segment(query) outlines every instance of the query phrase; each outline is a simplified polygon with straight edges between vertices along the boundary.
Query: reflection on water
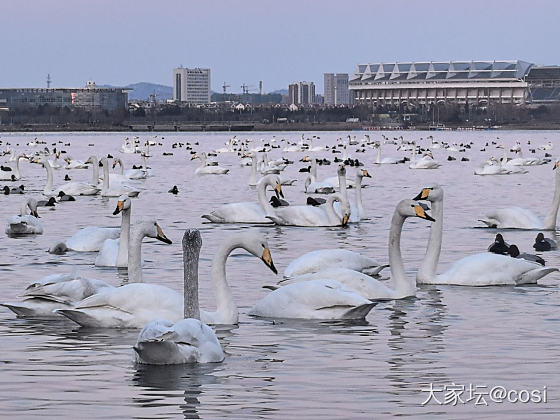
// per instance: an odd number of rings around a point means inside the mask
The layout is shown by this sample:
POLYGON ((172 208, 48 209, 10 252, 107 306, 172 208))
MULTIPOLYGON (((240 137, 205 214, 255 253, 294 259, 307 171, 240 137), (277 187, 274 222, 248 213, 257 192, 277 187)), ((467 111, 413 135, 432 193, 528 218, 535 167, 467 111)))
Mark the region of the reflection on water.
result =
MULTIPOLYGON (((479 417, 528 418, 543 412, 556 419, 560 414, 560 347, 556 346, 560 330, 558 274, 553 272, 540 286, 464 288, 445 286, 421 286, 415 298, 379 303, 363 322, 319 322, 257 319, 246 315, 255 302, 270 292, 261 286, 279 281, 258 259, 237 251, 227 263, 227 278, 241 313, 239 327, 218 327, 217 333, 227 357, 221 364, 154 367, 134 364, 132 347, 139 331, 82 329, 65 320, 18 320, 6 309, 0 307, 0 408, 4 418, 189 418, 382 418, 394 416, 433 418, 479 417), (422 388, 431 383, 439 385, 455 383, 535 389, 549 387, 547 406, 500 404, 480 408, 468 403, 459 407, 432 405, 422 408, 422 388)), ((421 187, 438 182, 446 189, 444 238, 439 271, 465 255, 485 250, 495 235, 495 230, 475 229, 477 219, 490 209, 515 204, 544 214, 552 197, 553 184, 549 165, 529 168, 530 174, 499 177, 474 177, 473 168, 489 157, 477 147, 496 138, 493 132, 444 132, 433 136, 442 141, 476 143, 466 153, 471 162, 448 161, 445 149, 432 151, 444 165, 436 171, 412 171, 401 165, 374 166, 375 153, 369 150, 359 156, 373 177, 363 191, 367 220, 344 229, 221 225, 203 223, 199 216, 228 201, 256 201, 255 189, 245 185, 250 169, 239 165, 237 154, 220 154, 216 159, 231 172, 226 176, 192 177, 197 165, 183 149, 173 149, 174 156, 162 156, 174 142, 198 141, 206 152, 223 145, 229 134, 164 134, 163 147, 152 147, 150 163, 155 177, 131 182, 143 190, 132 206, 132 223, 141 218, 157 218, 173 246, 150 240, 143 244, 144 280, 182 291, 182 265, 181 238, 185 227, 200 227, 203 240, 200 265, 200 299, 203 309, 214 310, 214 296, 209 276, 212 256, 225 235, 246 229, 266 233, 275 264, 281 273, 293 258, 313 249, 345 246, 386 263, 389 221, 396 201, 415 196, 421 187), (180 192, 175 196, 166 192, 175 184, 180 192)), ((25 285, 45 275, 77 269, 84 275, 118 285, 128 282, 127 269, 101 269, 94 267, 95 253, 74 253, 58 256, 45 252, 55 243, 60 242, 81 226, 117 226, 120 217, 112 215, 115 199, 82 196, 74 203, 60 203, 54 211, 40 210, 43 236, 16 238, 0 237, 0 276, 3 302, 18 299, 25 285)), ((40 134, 49 144, 62 139, 73 144, 65 148, 74 159, 85 159, 95 151, 98 155, 113 154, 123 158, 127 168, 140 162, 139 155, 124 155, 117 152, 126 134, 51 134, 40 134)), ((406 222, 401 242, 407 275, 413 276, 424 254, 430 226, 421 220, 406 222)), ((556 132, 499 132, 500 141, 508 145, 529 140, 535 145, 560 137, 556 132)), ((286 176, 298 178, 297 185, 283 187, 287 200, 302 204, 305 175, 298 172, 300 154, 284 154, 297 163, 286 170, 286 176)), ((26 190, 40 192, 44 183, 44 169, 27 163, 21 164, 26 190)), ((0 222, 19 212, 23 196, 1 196, 0 222)), ((506 231, 505 239, 530 252, 536 232, 506 231)), ((16 150, 24 150, 30 134, 3 135, 16 150)), ((560 250, 544 254, 548 266, 560 267, 560 250)), ((322 133, 320 142, 331 144, 348 133, 322 133)), ((90 181, 90 171, 71 171, 72 181, 90 181)), ((238 138, 269 139, 274 133, 240 133, 238 138)), ((321 179, 334 175, 335 164, 318 168, 321 179)), ((299 140, 301 133, 276 133, 276 137, 299 140)), ((427 133, 405 132, 405 139, 425 137, 427 133)), ((65 170, 55 171, 55 185, 62 180, 65 170)), ((404 154, 387 145, 387 155, 404 154)), ((272 159, 281 156, 277 148, 269 154, 272 159)), ((321 157, 334 158, 326 152, 321 157)))

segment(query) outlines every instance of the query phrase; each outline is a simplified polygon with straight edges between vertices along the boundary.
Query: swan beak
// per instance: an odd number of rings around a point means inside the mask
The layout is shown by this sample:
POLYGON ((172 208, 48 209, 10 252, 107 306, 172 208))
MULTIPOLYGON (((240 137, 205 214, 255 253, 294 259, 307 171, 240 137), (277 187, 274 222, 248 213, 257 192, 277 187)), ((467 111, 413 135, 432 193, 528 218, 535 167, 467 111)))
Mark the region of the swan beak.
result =
POLYGON ((261 258, 264 263, 276 274, 278 274, 276 267, 274 265, 269 248, 267 247, 263 249, 263 253, 261 258))
POLYGON ((364 177, 368 177, 370 178, 372 177, 368 172, 367 170, 363 170, 362 173, 364 177))
POLYGON ((556 161, 553 167, 553 170, 557 169, 559 165, 559 161, 556 161))
POLYGON ((413 200, 417 201, 418 200, 424 200, 428 199, 430 190, 430 188, 423 188, 421 191, 413 200))
POLYGON ((118 201, 117 204, 116 208, 113 213, 113 215, 116 215, 122 211, 123 211, 124 203, 124 201, 118 201))
POLYGON ((39 216, 37 210, 33 210, 31 213, 34 217, 39 218, 39 216))
POLYGON ((343 227, 346 226, 349 220, 349 216, 348 214, 344 214, 343 218, 342 219, 342 225, 343 227))
POLYGON ((279 195, 281 198, 285 198, 284 197, 282 190, 281 185, 279 182, 275 187, 275 192, 278 198, 279 195))
POLYGON ((114 169, 116 167, 117 163, 117 161, 115 160, 113 160, 112 168, 114 169))
POLYGON ((157 234, 156 239, 168 244, 172 244, 172 241, 166 237, 161 228, 158 224, 157 227, 157 234))
POLYGON ((430 215, 427 214, 422 206, 418 205, 417 204, 414 208, 416 215, 421 218, 430 221, 435 222, 435 218, 434 220, 430 215))
POLYGON ((195 153, 191 158, 191 161, 197 158, 198 157, 195 153))

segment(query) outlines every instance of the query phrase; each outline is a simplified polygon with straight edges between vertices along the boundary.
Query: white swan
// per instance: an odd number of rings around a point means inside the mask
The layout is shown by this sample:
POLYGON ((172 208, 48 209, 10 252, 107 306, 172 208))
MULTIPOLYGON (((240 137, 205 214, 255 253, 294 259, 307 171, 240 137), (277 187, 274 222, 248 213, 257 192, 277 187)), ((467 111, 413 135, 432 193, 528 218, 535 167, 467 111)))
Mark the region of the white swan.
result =
POLYGON ((144 153, 142 153, 142 168, 138 169, 130 169, 124 170, 124 164, 120 158, 115 158, 113 161, 113 170, 118 163, 119 167, 119 174, 110 174, 110 180, 112 183, 113 178, 117 179, 116 175, 123 181, 131 180, 146 179, 149 175, 146 161, 146 157, 144 153))
POLYGON ((96 195, 99 191, 96 181, 95 185, 81 182, 70 182, 53 189, 53 171, 50 164, 46 158, 41 158, 40 162, 47 171, 47 182, 44 188, 43 193, 44 195, 49 196, 57 195, 61 191, 68 195, 96 195))
MULTIPOLYGON (((346 171, 343 167, 343 170, 339 170, 339 178, 340 192, 344 200, 345 200, 349 203, 351 212, 350 214, 349 223, 357 223, 364 219, 364 210, 362 200, 362 181, 363 177, 371 177, 366 169, 357 170, 355 185, 355 193, 356 199, 354 203, 349 200, 346 184, 346 171)), ((334 202, 334 208, 338 215, 341 216, 339 202, 334 202)))
POLYGON ((319 207, 304 205, 299 205, 274 208, 274 213, 265 216, 279 225, 310 227, 343 226, 347 224, 351 214, 349 203, 345 200, 341 194, 337 193, 329 196, 325 204, 319 207), (341 202, 341 217, 336 213, 334 206, 335 201, 341 202))
POLYGON ((21 175, 19 167, 19 162, 23 159, 27 159, 26 156, 22 155, 17 155, 15 161, 13 174, 12 171, 0 171, 0 180, 3 181, 16 181, 21 179, 21 175))
POLYGON ((376 164, 397 164, 402 162, 404 160, 391 157, 387 157, 381 158, 381 144, 377 141, 374 146, 377 150, 376 164))
POLYGON ((120 235, 118 239, 106 239, 103 243, 101 248, 95 260, 95 266, 116 267, 127 267, 128 261, 128 247, 130 232, 131 200, 126 194, 119 197, 116 208, 112 214, 115 215, 122 211, 122 218, 121 222, 120 235))
POLYGON ((559 271, 555 268, 546 268, 535 262, 492 253, 480 253, 465 257, 454 263, 443 273, 436 275, 437 267, 441 250, 443 227, 443 191, 441 187, 436 186, 429 188, 424 188, 415 199, 428 200, 432 203, 432 208, 436 221, 432 226, 426 254, 416 276, 417 284, 443 284, 469 286, 514 285, 534 283, 539 279, 554 271, 559 271))
MULTIPOLYGON (((155 319, 167 319, 175 323, 183 318, 183 296, 175 291, 161 285, 142 283, 132 283, 90 297, 77 304, 73 310, 62 311, 63 315, 84 326, 118 328, 141 328, 147 323, 155 319)), ((216 312, 209 312, 201 311, 201 321, 208 324, 238 324, 238 309, 233 300, 231 292, 226 280, 225 265, 228 256, 234 249, 242 248, 259 258, 274 272, 276 272, 266 240, 260 235, 252 233, 241 233, 230 238, 223 243, 215 254, 212 264, 211 277, 212 283, 216 297, 217 308, 216 312)), ((134 282, 142 281, 142 275, 140 261, 140 242, 137 235, 136 241, 133 234, 129 250, 129 278, 134 282)))
POLYGON ((0 304, 8 308, 19 317, 59 317, 53 310, 62 309, 70 309, 78 302, 86 298, 107 288, 113 288, 113 286, 101 280, 85 278, 75 272, 72 273, 54 274, 44 277, 38 281, 27 286, 23 296, 23 300, 19 302, 8 302, 0 304))
POLYGON ((409 165, 409 169, 436 169, 442 165, 434 159, 431 152, 426 152, 422 158, 418 159, 413 159, 409 165))
POLYGON ((101 162, 103 166, 103 185, 101 189, 101 195, 105 197, 118 197, 121 195, 125 194, 131 197, 135 197, 139 195, 140 191, 132 186, 125 184, 121 182, 111 182, 109 171, 109 164, 107 158, 102 158, 101 162))
POLYGON ((184 318, 176 323, 166 320, 152 320, 140 332, 134 349, 137 363, 161 365, 192 363, 206 363, 221 362, 225 358, 220 344, 213 330, 205 324, 200 321, 200 313, 198 297, 198 261, 202 241, 198 230, 187 230, 182 239, 184 271, 184 318))
POLYGON ((500 162, 498 162, 496 158, 492 157, 487 161, 479 168, 475 168, 474 173, 476 175, 506 175, 512 173, 509 169, 502 166, 500 162))
POLYGON ((10 219, 6 228, 5 233, 10 236, 14 235, 41 234, 43 233, 43 228, 38 219, 39 217, 37 210, 37 201, 32 198, 28 198, 21 207, 20 215, 14 216, 10 219), (29 215, 27 210, 29 210, 29 215))
POLYGON ((334 193, 335 189, 333 184, 326 182, 317 181, 317 168, 316 159, 312 157, 311 161, 310 176, 306 179, 305 186, 305 192, 309 194, 319 193, 322 194, 329 194, 334 193))
POLYGON ((209 166, 207 163, 207 156, 205 152, 198 154, 194 154, 190 160, 198 159, 197 158, 201 160, 201 165, 195 170, 195 174, 199 175, 210 174, 227 174, 230 170, 216 165, 209 166))
POLYGON ((413 277, 406 278, 400 248, 400 239, 404 222, 409 217, 417 217, 428 220, 433 221, 432 217, 425 213, 424 209, 412 200, 403 200, 397 204, 392 218, 389 236, 389 258, 394 288, 389 287, 384 283, 363 273, 345 268, 327 268, 314 273, 281 281, 285 283, 294 283, 316 278, 327 278, 334 279, 350 289, 358 293, 363 297, 372 300, 401 299, 415 294, 416 282, 413 277))
MULTIPOLYGON (((555 173, 555 187, 553 201, 551 206, 543 221, 530 210, 518 207, 512 207, 495 210, 487 213, 484 219, 479 219, 489 227, 496 228, 536 229, 541 230, 555 230, 556 226, 556 220, 558 211, 560 204, 560 169, 555 173)), ((558 168, 559 162, 557 159, 552 169, 558 168)))
POLYGON ((217 209, 208 214, 203 214, 201 217, 205 218, 214 223, 235 223, 268 224, 272 221, 266 216, 272 214, 276 211, 266 198, 266 187, 269 186, 273 187, 276 193, 283 197, 283 193, 278 175, 267 175, 261 179, 257 187, 258 197, 258 203, 249 202, 229 203, 221 206, 217 209))

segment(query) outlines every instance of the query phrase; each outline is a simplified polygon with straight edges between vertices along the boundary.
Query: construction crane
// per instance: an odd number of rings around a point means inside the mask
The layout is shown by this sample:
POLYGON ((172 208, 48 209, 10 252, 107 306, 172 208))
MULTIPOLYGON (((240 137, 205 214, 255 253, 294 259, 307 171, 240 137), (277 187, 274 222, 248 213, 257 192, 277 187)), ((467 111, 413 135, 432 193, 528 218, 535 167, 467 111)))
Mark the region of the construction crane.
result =
POLYGON ((249 86, 244 83, 241 85, 242 91, 242 92, 244 95, 249 93, 249 86))
POLYGON ((225 81, 222 86, 224 98, 225 99, 226 92, 227 88, 231 87, 229 86, 231 85, 227 85, 225 81))

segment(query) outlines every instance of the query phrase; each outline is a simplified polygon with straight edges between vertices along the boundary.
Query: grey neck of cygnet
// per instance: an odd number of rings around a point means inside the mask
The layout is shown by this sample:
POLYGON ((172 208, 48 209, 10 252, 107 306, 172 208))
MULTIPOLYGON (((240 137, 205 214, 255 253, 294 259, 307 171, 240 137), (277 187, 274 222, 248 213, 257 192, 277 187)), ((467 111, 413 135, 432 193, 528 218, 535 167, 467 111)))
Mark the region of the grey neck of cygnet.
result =
POLYGON ((184 234, 182 241, 184 270, 184 319, 192 318, 200 320, 200 314, 198 290, 198 264, 202 241, 200 233, 197 229, 187 229, 184 234))

